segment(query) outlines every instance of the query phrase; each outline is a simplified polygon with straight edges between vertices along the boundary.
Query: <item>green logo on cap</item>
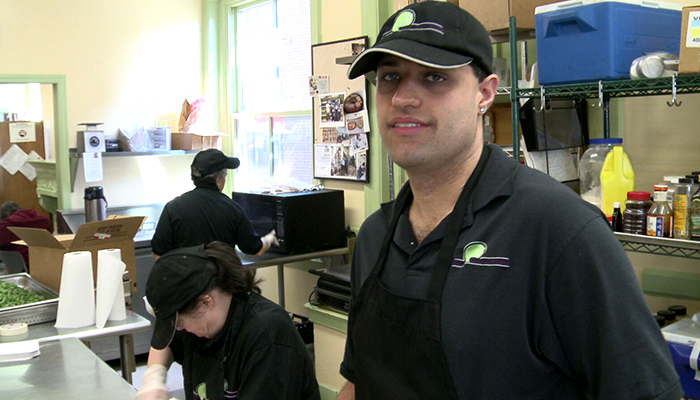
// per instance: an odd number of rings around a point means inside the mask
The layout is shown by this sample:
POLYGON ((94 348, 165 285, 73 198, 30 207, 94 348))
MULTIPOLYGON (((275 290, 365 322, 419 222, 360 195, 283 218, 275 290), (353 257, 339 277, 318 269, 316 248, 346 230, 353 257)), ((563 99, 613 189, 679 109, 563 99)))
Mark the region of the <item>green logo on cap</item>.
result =
POLYGON ((392 32, 398 32, 402 28, 409 26, 415 21, 415 13, 411 10, 405 10, 399 14, 396 18, 392 27, 392 32))

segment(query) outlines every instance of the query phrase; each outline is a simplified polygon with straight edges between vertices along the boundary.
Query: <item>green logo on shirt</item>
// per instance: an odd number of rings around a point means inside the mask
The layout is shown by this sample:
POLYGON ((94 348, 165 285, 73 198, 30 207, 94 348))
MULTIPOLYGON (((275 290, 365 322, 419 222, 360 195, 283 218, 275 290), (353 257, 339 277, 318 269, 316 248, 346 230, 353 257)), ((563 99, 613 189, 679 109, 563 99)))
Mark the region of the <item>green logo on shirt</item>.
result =
POLYGON ((463 251, 463 258, 461 259, 457 258, 453 259, 452 267, 459 268, 465 267, 466 265, 484 267, 489 267, 510 268, 510 259, 507 257, 501 257, 497 256, 493 257, 486 257, 485 255, 488 249, 487 243, 480 241, 473 241, 464 246, 463 251))
POLYGON ((487 248, 484 242, 471 242, 464 250, 464 256, 463 260, 468 262, 473 258, 478 258, 482 257, 485 253, 487 248))
MULTIPOLYGON (((207 393, 207 389, 206 382, 203 382, 196 386, 195 393, 195 400, 208 400, 207 393)), ((224 385, 223 390, 225 398, 233 399, 237 399, 237 392, 227 393, 228 383, 226 379, 224 379, 224 385), (234 395, 236 397, 230 397, 234 395)))

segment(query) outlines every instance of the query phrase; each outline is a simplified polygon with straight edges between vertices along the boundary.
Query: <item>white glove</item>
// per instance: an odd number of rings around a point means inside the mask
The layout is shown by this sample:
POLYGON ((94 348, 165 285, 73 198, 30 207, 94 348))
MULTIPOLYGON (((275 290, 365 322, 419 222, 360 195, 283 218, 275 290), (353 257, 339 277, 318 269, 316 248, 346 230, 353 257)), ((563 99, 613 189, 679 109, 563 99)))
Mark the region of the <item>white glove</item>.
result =
POLYGON ((262 239, 267 245, 268 248, 272 245, 279 246, 279 242, 276 236, 276 234, 275 230, 273 230, 269 232, 269 233, 262 237, 262 239))
POLYGON ((135 400, 169 400, 169 391, 165 384, 166 383, 167 373, 168 369, 164 366, 159 364, 151 364, 147 369, 143 376, 141 389, 137 393, 135 400))

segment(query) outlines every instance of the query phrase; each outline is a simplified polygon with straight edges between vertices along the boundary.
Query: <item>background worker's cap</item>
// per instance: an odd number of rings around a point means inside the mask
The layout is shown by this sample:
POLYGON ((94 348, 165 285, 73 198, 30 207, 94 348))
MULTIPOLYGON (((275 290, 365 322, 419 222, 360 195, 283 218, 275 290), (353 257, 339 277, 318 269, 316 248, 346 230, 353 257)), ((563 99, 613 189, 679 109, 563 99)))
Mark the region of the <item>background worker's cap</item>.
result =
POLYGON ((240 164, 240 159, 233 157, 228 157, 218 149, 206 149, 197 153, 191 165, 191 172, 192 176, 199 177, 208 175, 226 169, 234 169, 238 168, 240 164))

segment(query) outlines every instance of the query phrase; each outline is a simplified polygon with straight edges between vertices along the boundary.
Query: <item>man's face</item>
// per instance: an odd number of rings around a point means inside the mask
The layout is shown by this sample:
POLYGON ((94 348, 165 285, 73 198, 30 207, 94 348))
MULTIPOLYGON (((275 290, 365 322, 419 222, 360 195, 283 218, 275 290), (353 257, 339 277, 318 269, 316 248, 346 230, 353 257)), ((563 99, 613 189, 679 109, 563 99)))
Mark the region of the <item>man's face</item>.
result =
POLYGON ((377 76, 376 106, 380 133, 386 148, 393 161, 409 172, 418 168, 423 172, 440 171, 455 166, 481 151, 483 144, 479 116, 479 109, 484 98, 479 83, 470 66, 453 69, 438 69, 426 67, 398 57, 387 55, 378 63, 377 76))

